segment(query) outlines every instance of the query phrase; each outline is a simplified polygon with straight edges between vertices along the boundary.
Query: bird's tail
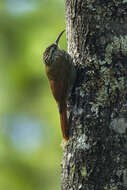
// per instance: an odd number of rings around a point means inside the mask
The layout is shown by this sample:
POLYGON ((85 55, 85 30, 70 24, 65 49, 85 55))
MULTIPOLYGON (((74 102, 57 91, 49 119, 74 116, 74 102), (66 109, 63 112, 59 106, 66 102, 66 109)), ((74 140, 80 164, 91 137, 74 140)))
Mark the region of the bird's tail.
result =
POLYGON ((60 105, 59 106, 60 120, 62 133, 65 140, 68 141, 68 126, 67 111, 67 107, 66 103, 63 103, 60 105))

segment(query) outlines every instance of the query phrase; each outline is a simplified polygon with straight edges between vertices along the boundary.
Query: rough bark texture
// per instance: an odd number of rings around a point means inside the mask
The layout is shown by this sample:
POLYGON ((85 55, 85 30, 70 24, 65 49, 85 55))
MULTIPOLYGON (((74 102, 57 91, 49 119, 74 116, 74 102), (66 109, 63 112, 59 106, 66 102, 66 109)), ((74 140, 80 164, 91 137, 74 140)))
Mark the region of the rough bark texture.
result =
POLYGON ((68 51, 73 59, 73 63, 76 65, 78 72, 77 80, 69 101, 70 113, 70 121, 69 142, 64 151, 64 156, 62 164, 62 190, 127 190, 127 0, 66 0, 65 4, 66 10, 66 19, 68 47, 68 51))

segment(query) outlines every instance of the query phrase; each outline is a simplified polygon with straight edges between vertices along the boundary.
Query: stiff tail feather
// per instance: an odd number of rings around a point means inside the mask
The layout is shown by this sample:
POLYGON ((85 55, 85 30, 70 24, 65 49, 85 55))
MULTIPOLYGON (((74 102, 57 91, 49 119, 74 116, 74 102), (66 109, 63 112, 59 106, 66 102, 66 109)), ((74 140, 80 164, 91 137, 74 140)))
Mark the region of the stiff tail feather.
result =
POLYGON ((59 105, 60 119, 62 133, 65 140, 68 141, 68 126, 67 111, 66 104, 62 104, 64 105, 59 105))

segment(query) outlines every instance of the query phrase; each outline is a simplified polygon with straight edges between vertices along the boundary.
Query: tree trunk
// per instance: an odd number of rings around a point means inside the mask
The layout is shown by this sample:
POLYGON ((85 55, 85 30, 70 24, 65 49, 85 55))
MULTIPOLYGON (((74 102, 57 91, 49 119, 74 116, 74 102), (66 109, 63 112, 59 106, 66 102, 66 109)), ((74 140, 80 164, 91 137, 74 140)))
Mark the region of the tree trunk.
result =
POLYGON ((66 0, 65 4, 66 10, 66 26, 68 45, 68 51, 72 58, 77 70, 77 79, 69 101, 70 124, 69 133, 69 141, 64 151, 64 156, 62 164, 62 190, 127 190, 127 0, 66 0))

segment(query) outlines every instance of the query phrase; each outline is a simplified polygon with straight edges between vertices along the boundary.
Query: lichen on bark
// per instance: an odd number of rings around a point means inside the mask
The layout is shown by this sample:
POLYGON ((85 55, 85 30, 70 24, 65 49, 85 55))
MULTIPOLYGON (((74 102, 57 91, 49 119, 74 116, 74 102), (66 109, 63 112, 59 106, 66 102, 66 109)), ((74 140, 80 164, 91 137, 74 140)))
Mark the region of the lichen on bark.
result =
POLYGON ((62 190, 127 190, 127 1, 123 0, 65 0, 66 16, 66 26, 68 45, 68 51, 72 58, 78 74, 76 82, 68 101, 69 107, 69 119, 70 123, 69 128, 69 141, 64 151, 64 155, 62 165, 62 190))

